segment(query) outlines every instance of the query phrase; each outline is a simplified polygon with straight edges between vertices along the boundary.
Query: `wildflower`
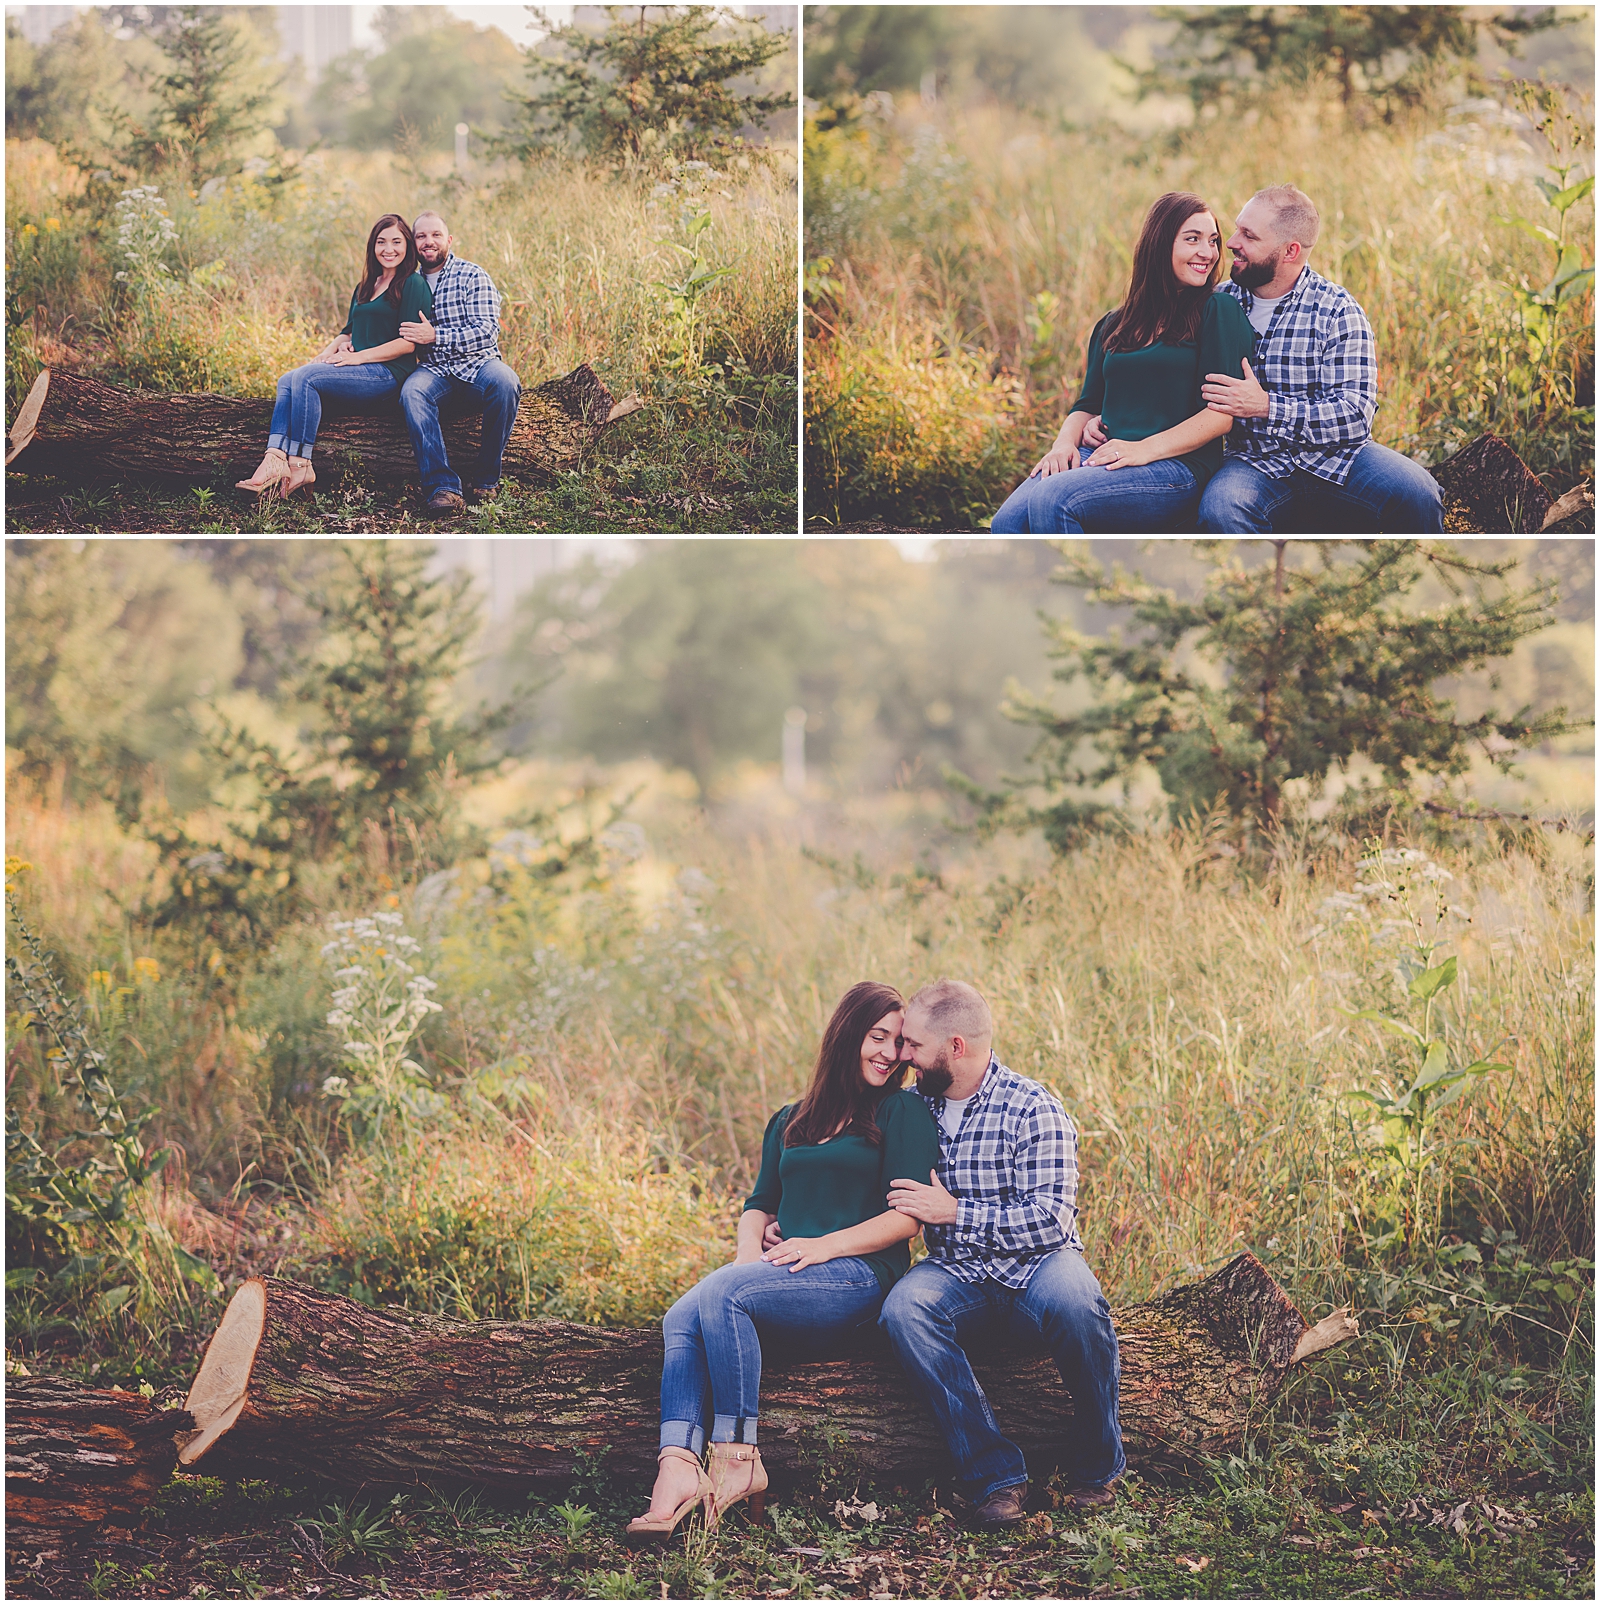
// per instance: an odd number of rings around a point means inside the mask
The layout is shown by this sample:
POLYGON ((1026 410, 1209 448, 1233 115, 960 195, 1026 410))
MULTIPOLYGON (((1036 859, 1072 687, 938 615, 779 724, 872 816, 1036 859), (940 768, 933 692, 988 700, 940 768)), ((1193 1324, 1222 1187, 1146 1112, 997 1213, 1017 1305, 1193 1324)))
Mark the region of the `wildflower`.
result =
POLYGON ((39 230, 33 223, 24 223, 21 229, 21 234, 25 237, 34 236, 38 234, 39 230))
POLYGON ((59 218, 55 217, 48 217, 44 219, 44 226, 48 231, 55 232, 59 231, 61 227, 61 222, 59 218))
POLYGON ((91 982, 109 989, 112 985, 113 979, 112 972, 96 969, 91 972, 91 982))
POLYGON ((133 969, 137 978, 157 983, 161 978, 161 972, 159 964, 154 959, 147 957, 135 958, 133 969))

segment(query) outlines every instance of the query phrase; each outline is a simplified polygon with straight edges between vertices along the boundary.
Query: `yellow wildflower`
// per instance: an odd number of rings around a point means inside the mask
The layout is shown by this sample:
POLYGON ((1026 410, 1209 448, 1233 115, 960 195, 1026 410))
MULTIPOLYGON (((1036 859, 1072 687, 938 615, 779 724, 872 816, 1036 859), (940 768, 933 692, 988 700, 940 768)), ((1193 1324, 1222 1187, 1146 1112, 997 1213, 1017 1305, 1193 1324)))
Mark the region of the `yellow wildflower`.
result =
POLYGON ((159 965, 154 959, 147 957, 140 957, 134 960, 134 970, 136 978, 155 982, 161 980, 161 973, 159 965))
POLYGON ((97 969, 91 972, 91 982, 110 989, 113 981, 113 974, 108 971, 97 969))
POLYGON ((51 232, 59 231, 62 225, 60 219, 56 217, 48 217, 44 219, 44 227, 51 232))
POLYGON ((20 232, 25 237, 37 235, 38 231, 37 227, 31 223, 24 223, 20 232))

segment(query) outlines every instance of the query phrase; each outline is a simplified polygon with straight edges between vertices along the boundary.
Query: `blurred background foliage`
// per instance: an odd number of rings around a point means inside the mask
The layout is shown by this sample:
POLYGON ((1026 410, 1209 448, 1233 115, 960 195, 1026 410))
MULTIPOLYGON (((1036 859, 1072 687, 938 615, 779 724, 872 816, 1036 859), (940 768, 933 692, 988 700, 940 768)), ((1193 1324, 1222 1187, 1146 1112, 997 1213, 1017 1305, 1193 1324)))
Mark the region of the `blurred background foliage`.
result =
POLYGON ((1292 181, 1316 198, 1324 223, 1312 265, 1356 295, 1375 329, 1381 388, 1373 438, 1435 466, 1485 431, 1506 437, 1555 495, 1593 478, 1593 12, 1586 8, 1361 7, 817 7, 807 9, 805 253, 807 517, 813 528, 977 529, 1045 447, 1080 379, 1088 329, 1122 294, 1140 222, 1154 197, 1171 188, 1201 192, 1226 222, 1265 183, 1292 181))
MULTIPOLYGON (((1357 1304, 1368 1348, 1332 1376, 1327 1410, 1362 1410, 1366 1431, 1410 1436, 1463 1389, 1500 1465, 1571 1484, 1593 1424, 1593 728, 1573 728, 1520 753, 1510 775, 1480 761, 1446 787, 1351 760, 1323 793, 1293 785, 1267 828, 1222 800, 1175 814, 1151 763, 1125 775, 1110 832, 976 831, 952 772, 992 790, 1025 773, 1034 732, 1000 707, 1039 697, 1070 720, 1119 690, 1052 683, 1052 644, 1119 624, 1118 595, 1064 583, 1057 550, 1038 542, 651 541, 544 552, 544 573, 516 596, 466 589, 459 542, 7 542, 8 974, 7 1363, 181 1385, 239 1279, 274 1270, 365 1300, 451 1314, 646 1324, 724 1256, 769 1113, 801 1088, 837 995, 865 975, 910 988, 943 973, 970 976, 994 1004, 1003 1059, 1055 1089, 1083 1131, 1083 1231, 1109 1297, 1131 1301, 1252 1248, 1307 1311, 1357 1304), (1417 944, 1455 956, 1460 977, 1433 1015, 1453 1062, 1504 1063, 1438 1115, 1412 1153, 1373 1112, 1414 1074, 1401 1042, 1351 1014, 1394 1010, 1417 944), (403 1072, 374 1078, 351 1045, 371 1015, 329 941, 357 919, 434 1001, 408 1024, 403 1072), (805 775, 781 761, 793 710, 804 713, 805 775), (1396 915, 1407 876, 1429 893, 1416 921, 1396 915)), ((1512 561, 1511 588, 1537 586, 1553 620, 1436 691, 1468 719, 1492 704, 1594 716, 1593 543, 1482 541, 1474 558, 1512 561)), ((1096 542, 1088 555, 1198 604, 1223 559, 1271 584, 1271 543, 1096 542)), ((1450 605, 1454 570, 1435 563, 1395 604, 1420 621, 1450 605)), ((1288 553, 1294 573, 1367 555, 1342 544, 1288 553)), ((1186 639, 1174 649, 1192 675, 1221 672, 1186 639)))

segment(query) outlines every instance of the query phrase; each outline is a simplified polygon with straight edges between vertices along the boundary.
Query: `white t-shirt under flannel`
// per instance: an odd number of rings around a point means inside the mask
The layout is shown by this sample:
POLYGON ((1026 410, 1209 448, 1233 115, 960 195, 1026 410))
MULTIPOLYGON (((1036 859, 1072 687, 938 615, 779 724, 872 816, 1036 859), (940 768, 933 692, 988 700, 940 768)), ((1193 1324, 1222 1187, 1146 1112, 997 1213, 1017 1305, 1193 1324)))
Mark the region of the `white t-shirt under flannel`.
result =
MULTIPOLYGON (((1272 479, 1286 479, 1299 468, 1334 484, 1345 484, 1361 446, 1368 442, 1378 401, 1374 338, 1366 316, 1349 292, 1306 267, 1280 302, 1266 332, 1258 335, 1251 367, 1270 398, 1267 418, 1237 419, 1224 439, 1226 458, 1240 457, 1272 479)), ((1229 280, 1216 292, 1236 298, 1249 318, 1256 297, 1229 280)))
POLYGON ((1015 1289, 1025 1288, 1042 1260, 1061 1248, 1083 1249, 1076 1227, 1077 1143, 1075 1128, 1055 1095, 1041 1084, 1013 1073, 991 1055, 990 1065, 953 1138, 940 1121, 946 1099, 924 1098, 939 1125, 941 1183, 958 1198, 958 1217, 953 1226, 926 1226, 923 1233, 930 1261, 969 1284, 989 1279, 1015 1289))

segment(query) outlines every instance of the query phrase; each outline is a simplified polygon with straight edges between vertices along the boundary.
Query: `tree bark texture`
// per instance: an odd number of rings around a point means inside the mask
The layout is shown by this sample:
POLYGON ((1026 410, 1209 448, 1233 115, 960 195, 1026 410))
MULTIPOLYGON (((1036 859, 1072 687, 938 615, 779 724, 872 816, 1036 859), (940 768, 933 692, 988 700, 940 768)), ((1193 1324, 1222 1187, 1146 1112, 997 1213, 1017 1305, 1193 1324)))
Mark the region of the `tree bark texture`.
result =
MULTIPOLYGON (((194 1470, 220 1476, 311 1476, 383 1486, 429 1481, 505 1490, 563 1491, 585 1465, 633 1478, 654 1470, 662 1344, 659 1330, 618 1331, 557 1321, 467 1323, 380 1309, 272 1277, 244 1284, 205 1357, 187 1402, 199 1428, 181 1447, 180 1459, 194 1470)), ((1293 1362, 1356 1334, 1356 1325, 1343 1310, 1312 1328, 1255 1258, 1247 1253, 1206 1280, 1116 1312, 1122 1367, 1122 1427, 1131 1462, 1176 1466, 1237 1443, 1248 1420, 1271 1401, 1293 1362)), ((920 1479, 949 1465, 939 1431, 876 1336, 857 1353, 819 1362, 770 1353, 764 1357, 761 1434, 764 1461, 779 1478, 804 1477, 824 1458, 879 1476, 920 1479)), ((997 1349, 976 1367, 1002 1428, 1020 1444, 1036 1474, 1051 1465, 1072 1433, 1072 1404, 1049 1357, 997 1349)))
MULTIPOLYGON (((257 465, 266 446, 273 403, 268 400, 124 390, 81 375, 45 370, 26 399, 7 438, 7 465, 17 458, 20 470, 84 477, 95 474, 204 480, 242 477, 257 465)), ((609 424, 644 405, 636 395, 617 402, 586 363, 564 376, 525 390, 504 456, 505 470, 514 475, 556 469, 573 461, 609 424)), ((314 453, 318 470, 357 469, 377 478, 417 478, 416 461, 397 402, 380 413, 325 413, 314 453)), ((477 457, 482 417, 445 412, 444 437, 452 464, 465 467, 477 457)))
POLYGON ((1511 446, 1491 433, 1472 442, 1432 472, 1448 497, 1463 504, 1476 530, 1489 533, 1539 533, 1553 504, 1548 492, 1511 446))
POLYGON ((4 1485, 7 1549, 33 1551, 58 1547, 75 1534, 89 1528, 136 1526, 144 1508, 169 1478, 177 1463, 176 1435, 194 1427, 188 1411, 159 1410, 138 1394, 86 1387, 62 1378, 8 1378, 5 1385, 6 1476, 4 1485))

